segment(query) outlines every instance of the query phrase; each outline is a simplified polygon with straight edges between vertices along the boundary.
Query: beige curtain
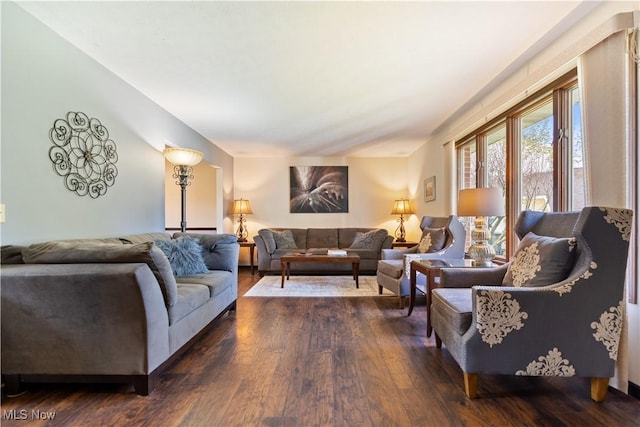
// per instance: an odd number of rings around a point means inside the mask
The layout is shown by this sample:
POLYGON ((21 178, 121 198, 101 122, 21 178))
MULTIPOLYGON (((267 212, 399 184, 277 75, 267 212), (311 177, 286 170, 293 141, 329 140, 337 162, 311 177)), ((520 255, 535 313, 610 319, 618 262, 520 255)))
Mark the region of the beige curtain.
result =
MULTIPOLYGON (((619 31, 581 55, 578 62, 578 75, 582 98, 583 140, 585 152, 585 171, 587 190, 587 204, 614 207, 625 207, 632 208, 632 200, 629 200, 629 187, 632 181, 628 179, 631 157, 629 134, 632 117, 629 101, 636 98, 631 97, 627 55, 627 31, 619 31)), ((619 346, 616 376, 611 380, 610 385, 626 393, 628 386, 628 325, 625 317, 621 342, 619 346)))

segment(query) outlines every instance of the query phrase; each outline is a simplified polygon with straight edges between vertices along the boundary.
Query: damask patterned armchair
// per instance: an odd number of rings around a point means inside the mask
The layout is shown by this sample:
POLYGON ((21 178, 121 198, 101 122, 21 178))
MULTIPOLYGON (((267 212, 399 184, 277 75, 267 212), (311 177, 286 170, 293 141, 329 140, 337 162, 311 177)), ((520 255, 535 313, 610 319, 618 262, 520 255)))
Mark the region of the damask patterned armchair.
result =
POLYGON ((434 290, 432 296, 431 319, 438 349, 444 344, 463 371, 466 395, 472 399, 476 395, 478 374, 502 374, 536 376, 591 377, 591 398, 597 402, 605 399, 609 378, 613 376, 623 321, 625 272, 631 229, 632 211, 624 209, 588 207, 579 212, 559 213, 522 212, 514 230, 522 241, 510 264, 493 269, 445 269, 441 271, 441 288, 434 290))
MULTIPOLYGON (((416 259, 462 259, 464 255, 464 248, 466 231, 456 215, 451 215, 447 217, 438 217, 424 216, 421 221, 420 227, 423 232, 421 238, 421 244, 405 249, 383 249, 377 270, 377 281, 380 294, 386 288, 399 296, 399 308, 403 308, 403 297, 408 296, 410 291, 408 266, 411 260, 416 259)), ((425 289, 426 278, 420 273, 417 278, 417 287, 425 289)))

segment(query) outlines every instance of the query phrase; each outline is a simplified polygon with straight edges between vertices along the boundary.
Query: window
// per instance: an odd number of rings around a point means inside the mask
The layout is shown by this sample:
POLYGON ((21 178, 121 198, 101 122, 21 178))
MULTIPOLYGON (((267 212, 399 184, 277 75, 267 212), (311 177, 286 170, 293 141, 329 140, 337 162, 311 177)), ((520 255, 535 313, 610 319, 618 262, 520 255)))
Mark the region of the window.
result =
MULTIPOLYGON (((458 189, 478 187, 501 187, 505 196, 507 216, 503 217, 489 218, 489 226, 492 233, 492 243, 498 258, 507 259, 517 245, 517 238, 512 230, 517 217, 522 210, 552 211, 581 209, 585 203, 585 193, 582 134, 580 115, 580 98, 576 74, 574 70, 460 140, 456 145, 458 161, 458 189)), ((461 218, 469 230, 473 228, 472 218, 461 218)), ((467 245, 472 244, 468 236, 467 245)))
POLYGON ((571 109, 570 112, 571 133, 569 137, 572 169, 569 175, 570 181, 568 184, 571 197, 571 202, 567 209, 574 210, 581 210, 586 204, 586 186, 584 170, 584 158, 580 104, 580 93, 577 86, 570 89, 569 96, 571 109))
POLYGON ((554 168, 553 143, 553 105, 550 99, 520 116, 520 141, 519 178, 521 205, 519 210, 552 211, 554 196, 553 174, 554 168))

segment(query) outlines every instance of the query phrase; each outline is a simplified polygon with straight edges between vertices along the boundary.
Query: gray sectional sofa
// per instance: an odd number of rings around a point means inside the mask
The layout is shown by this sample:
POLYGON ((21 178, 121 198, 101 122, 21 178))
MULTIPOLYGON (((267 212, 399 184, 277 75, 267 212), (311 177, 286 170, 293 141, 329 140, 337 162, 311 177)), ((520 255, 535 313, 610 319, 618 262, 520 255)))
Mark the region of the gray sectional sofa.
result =
POLYGON ((234 235, 226 234, 217 235, 149 233, 110 239, 87 239, 41 243, 26 247, 6 246, 2 247, 1 338, 1 369, 7 392, 16 393, 25 382, 109 382, 133 384, 136 393, 146 395, 152 391, 159 373, 209 325, 226 312, 235 309, 237 297, 239 245, 234 235), (184 259, 176 243, 193 243, 195 239, 198 273, 175 277, 176 260, 184 259))
MULTIPOLYGON (((258 268, 260 276, 281 272, 280 259, 282 255, 296 253, 326 254, 328 249, 344 249, 350 254, 356 254, 360 256, 360 274, 375 274, 382 249, 388 249, 392 247, 393 238, 385 229, 367 228, 270 228, 260 230, 254 239, 258 253, 258 268)), ((291 273, 320 274, 351 274, 351 263, 295 263, 291 264, 291 273)))

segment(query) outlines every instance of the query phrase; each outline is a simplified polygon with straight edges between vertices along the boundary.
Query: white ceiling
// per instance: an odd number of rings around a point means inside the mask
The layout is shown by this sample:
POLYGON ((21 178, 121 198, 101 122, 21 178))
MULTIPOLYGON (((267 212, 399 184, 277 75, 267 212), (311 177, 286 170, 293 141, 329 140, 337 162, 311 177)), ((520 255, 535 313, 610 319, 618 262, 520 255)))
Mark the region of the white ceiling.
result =
POLYGON ((565 22, 571 22, 595 3, 575 1, 491 2, 474 1, 384 2, 178 2, 150 1, 142 2, 21 2, 21 7, 232 156, 408 156, 428 140, 435 129, 464 106, 468 100, 511 68, 534 50, 539 39, 551 40, 562 32, 565 22))

